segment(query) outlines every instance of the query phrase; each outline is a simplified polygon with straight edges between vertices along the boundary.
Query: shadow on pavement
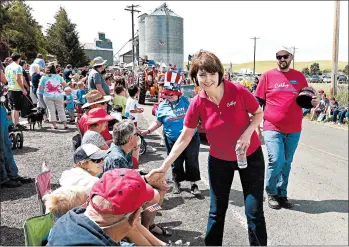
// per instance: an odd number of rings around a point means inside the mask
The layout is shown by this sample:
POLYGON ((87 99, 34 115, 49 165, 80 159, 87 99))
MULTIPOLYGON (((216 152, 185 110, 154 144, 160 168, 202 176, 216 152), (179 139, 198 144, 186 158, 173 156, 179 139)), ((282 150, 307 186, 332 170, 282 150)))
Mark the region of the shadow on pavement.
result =
POLYGON ((182 223, 182 221, 173 221, 169 222, 165 222, 156 224, 160 226, 163 227, 172 228, 180 226, 182 223))
MULTIPOLYGON (((182 240, 183 243, 190 242, 190 246, 203 246, 204 244, 204 240, 201 232, 191 231, 175 229, 171 229, 170 227, 169 231, 170 230, 172 234, 173 235, 169 237, 161 236, 156 236, 158 237, 165 242, 168 242, 170 239, 173 243, 174 242, 178 240, 182 240)), ((159 224, 161 226, 163 226, 163 223, 159 224)))
POLYGON ((1 193, 0 200, 1 202, 10 201, 26 198, 30 198, 32 196, 36 194, 36 191, 34 183, 29 183, 31 184, 23 184, 22 186, 15 188, 1 188, 1 193))
POLYGON ((162 210, 170 210, 177 207, 177 206, 181 205, 185 203, 183 198, 180 196, 176 197, 170 197, 166 200, 164 202, 162 206, 162 210))
POLYGON ((318 214, 331 212, 344 213, 348 213, 348 200, 324 200, 320 201, 306 200, 290 200, 294 205, 295 206, 289 210, 292 210, 302 212, 310 214, 318 214))
POLYGON ((3 246, 10 246, 8 245, 17 246, 23 246, 24 244, 24 233, 22 228, 16 228, 4 226, 0 226, 0 245, 3 246))
POLYGON ((24 140, 24 145, 22 149, 14 149, 13 152, 14 155, 24 155, 28 153, 35 152, 39 150, 38 148, 29 147, 25 146, 25 142, 24 140))

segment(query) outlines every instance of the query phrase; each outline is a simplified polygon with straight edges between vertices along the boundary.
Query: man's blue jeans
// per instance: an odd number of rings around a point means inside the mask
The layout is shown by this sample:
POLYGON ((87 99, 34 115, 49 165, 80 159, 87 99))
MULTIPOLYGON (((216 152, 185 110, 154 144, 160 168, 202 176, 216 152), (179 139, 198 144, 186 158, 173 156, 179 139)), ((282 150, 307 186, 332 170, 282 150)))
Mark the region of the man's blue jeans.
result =
POLYGON ((18 169, 14 159, 12 150, 11 149, 12 144, 9 138, 8 125, 7 120, 7 116, 5 108, 1 105, 0 108, 0 183, 2 183, 8 180, 9 179, 18 177, 18 169))
POLYGON ((263 206, 264 176, 265 172, 264 155, 260 146, 254 153, 247 157, 248 166, 244 169, 238 170, 236 161, 226 161, 210 156, 208 159, 208 169, 210 188, 210 208, 205 241, 205 246, 221 246, 223 241, 223 236, 226 212, 228 207, 230 192, 235 170, 239 171, 240 178, 243 190, 245 205, 245 213, 247 218, 248 228, 248 233, 250 245, 256 246, 260 245, 267 246, 267 234, 263 206))
POLYGON ((301 132, 286 134, 275 131, 265 130, 263 134, 268 153, 268 164, 266 176, 266 190, 267 194, 272 196, 287 197, 287 189, 291 165, 300 137, 301 132))

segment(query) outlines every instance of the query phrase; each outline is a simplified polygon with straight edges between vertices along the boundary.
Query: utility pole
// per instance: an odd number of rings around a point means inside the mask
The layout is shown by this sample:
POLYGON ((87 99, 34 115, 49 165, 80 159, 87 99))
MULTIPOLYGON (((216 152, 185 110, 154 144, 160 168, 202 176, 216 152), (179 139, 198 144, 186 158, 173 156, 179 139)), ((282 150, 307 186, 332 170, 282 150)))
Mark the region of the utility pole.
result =
POLYGON ((294 46, 292 47, 288 47, 282 46, 288 51, 292 50, 292 57, 293 55, 292 66, 294 70, 294 68, 295 54, 297 49, 299 49, 294 46))
POLYGON ((134 5, 132 4, 131 6, 127 6, 124 10, 129 11, 131 12, 132 20, 132 60, 133 68, 135 67, 134 64, 135 61, 134 52, 135 54, 134 49, 134 44, 135 46, 134 41, 135 43, 134 36, 134 12, 139 12, 137 13, 141 12, 141 11, 134 9, 140 6, 138 5, 134 5))
POLYGON ((260 38, 258 37, 254 37, 249 39, 253 39, 254 41, 254 56, 253 71, 253 75, 255 75, 255 64, 256 50, 256 40, 260 38))
POLYGON ((332 94, 334 94, 330 96, 335 96, 337 93, 337 78, 338 64, 338 60, 339 40, 339 30, 340 10, 340 2, 341 1, 337 0, 333 3, 335 3, 334 21, 333 36, 333 41, 332 60, 332 67, 331 80, 332 94))

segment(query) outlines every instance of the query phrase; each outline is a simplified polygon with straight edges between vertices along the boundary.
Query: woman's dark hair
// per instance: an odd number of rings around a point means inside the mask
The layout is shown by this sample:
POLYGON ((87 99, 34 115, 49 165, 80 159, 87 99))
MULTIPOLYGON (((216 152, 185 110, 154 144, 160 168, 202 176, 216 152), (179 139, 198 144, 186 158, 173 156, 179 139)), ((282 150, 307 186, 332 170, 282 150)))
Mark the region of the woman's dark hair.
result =
POLYGON ((56 69, 54 64, 51 64, 47 65, 45 69, 45 73, 50 76, 50 75, 55 74, 56 74, 56 69))
POLYGON ((210 52, 201 50, 196 54, 194 56, 192 60, 192 62, 189 73, 190 78, 194 81, 197 86, 199 86, 197 79, 197 74, 200 70, 204 70, 209 73, 214 73, 218 72, 219 78, 218 83, 218 87, 222 82, 223 80, 224 68, 221 62, 216 55, 210 52))
POLYGON ((119 76, 117 76, 115 81, 115 85, 121 86, 125 88, 126 88, 126 82, 124 78, 119 76))

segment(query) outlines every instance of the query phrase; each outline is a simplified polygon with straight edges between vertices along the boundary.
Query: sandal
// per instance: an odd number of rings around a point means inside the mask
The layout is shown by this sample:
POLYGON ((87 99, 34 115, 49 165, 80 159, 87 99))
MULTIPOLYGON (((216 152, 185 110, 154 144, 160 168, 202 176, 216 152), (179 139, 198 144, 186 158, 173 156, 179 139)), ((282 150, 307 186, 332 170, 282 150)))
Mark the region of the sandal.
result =
POLYGON ((150 226, 149 229, 149 230, 152 234, 166 236, 171 236, 172 234, 171 232, 166 229, 155 224, 154 224, 150 226), (157 227, 163 232, 159 233, 155 231, 153 231, 155 227, 157 227))

